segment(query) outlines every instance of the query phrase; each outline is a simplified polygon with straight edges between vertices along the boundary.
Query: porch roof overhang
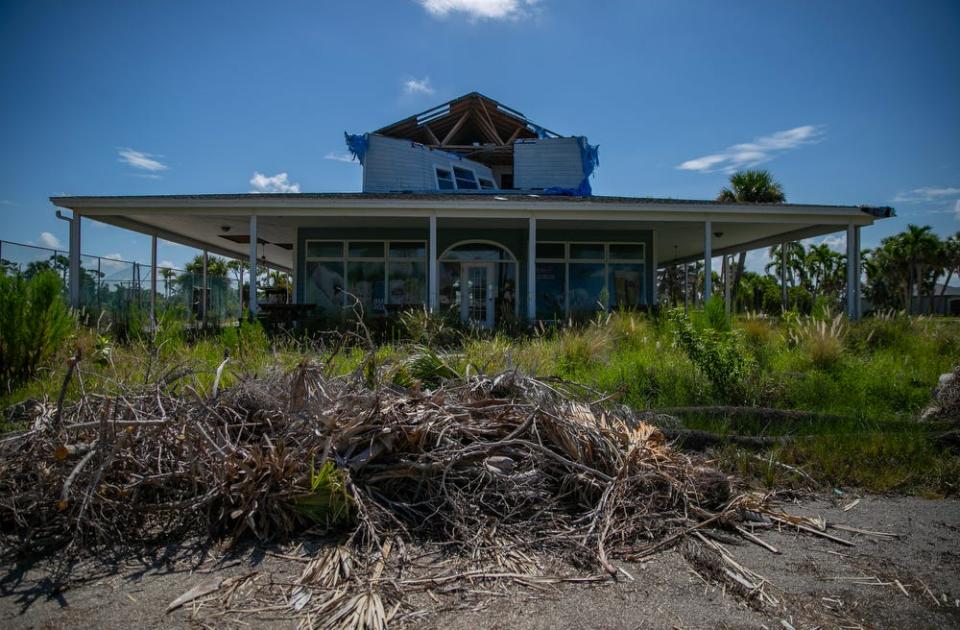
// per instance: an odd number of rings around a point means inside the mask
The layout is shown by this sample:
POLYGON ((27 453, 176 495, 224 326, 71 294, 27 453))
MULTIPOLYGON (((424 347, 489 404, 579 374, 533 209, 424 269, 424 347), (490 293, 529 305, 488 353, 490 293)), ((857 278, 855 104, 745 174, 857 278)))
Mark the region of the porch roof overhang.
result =
POLYGON ((520 227, 528 217, 537 217, 540 229, 570 229, 574 241, 577 230, 588 228, 626 230, 656 230, 656 260, 662 265, 692 261, 704 256, 704 221, 712 221, 713 254, 717 256, 840 231, 849 225, 870 226, 876 219, 893 216, 893 208, 885 207, 801 204, 737 204, 711 201, 622 197, 568 197, 498 192, 494 194, 330 193, 164 195, 152 196, 52 196, 52 204, 88 218, 234 258, 247 258, 249 216, 258 215, 258 239, 263 245, 262 262, 285 271, 292 270, 297 227, 358 224, 364 227, 426 226, 426 219, 433 215, 461 226, 492 227, 491 220, 520 227))

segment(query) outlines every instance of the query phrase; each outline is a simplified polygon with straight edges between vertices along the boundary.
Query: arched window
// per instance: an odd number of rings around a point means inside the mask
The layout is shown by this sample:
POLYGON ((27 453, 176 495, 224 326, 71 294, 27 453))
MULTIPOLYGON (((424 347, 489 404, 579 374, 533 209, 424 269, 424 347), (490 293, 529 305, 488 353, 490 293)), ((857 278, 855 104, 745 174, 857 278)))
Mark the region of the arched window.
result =
POLYGON ((518 265, 515 256, 506 248, 496 242, 473 240, 458 243, 447 249, 439 258, 439 299, 441 308, 457 314, 463 321, 486 327, 493 327, 496 322, 515 315, 518 306, 517 293, 518 265))

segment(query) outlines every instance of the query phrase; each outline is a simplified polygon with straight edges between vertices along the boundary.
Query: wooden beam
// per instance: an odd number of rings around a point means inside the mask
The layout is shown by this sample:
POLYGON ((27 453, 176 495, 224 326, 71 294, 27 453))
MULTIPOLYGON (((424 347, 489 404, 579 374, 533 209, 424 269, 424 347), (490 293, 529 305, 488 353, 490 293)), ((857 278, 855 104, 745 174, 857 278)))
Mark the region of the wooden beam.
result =
POLYGON ((486 117, 486 121, 489 125, 490 129, 493 133, 494 138, 500 145, 504 145, 503 141, 500 137, 493 122, 482 98, 477 98, 480 104, 484 114, 486 117))
POLYGON ((430 140, 431 144, 439 145, 440 143, 436 136, 432 130, 428 125, 424 125, 424 128, 430 140))
POLYGON ((521 131, 525 128, 522 126, 518 126, 508 140, 506 144, 508 145, 512 145, 519 135, 521 131))
POLYGON ((458 132, 469 117, 469 111, 466 111, 457 122, 445 136, 439 145, 444 146, 454 137, 454 135, 458 132))

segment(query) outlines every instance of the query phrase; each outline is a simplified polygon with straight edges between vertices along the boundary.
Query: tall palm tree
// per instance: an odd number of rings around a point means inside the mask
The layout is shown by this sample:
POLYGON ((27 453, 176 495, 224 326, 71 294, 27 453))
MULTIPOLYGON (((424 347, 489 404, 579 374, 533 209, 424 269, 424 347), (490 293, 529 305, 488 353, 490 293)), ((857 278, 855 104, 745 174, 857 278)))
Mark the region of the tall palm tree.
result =
MULTIPOLYGON (((723 203, 784 203, 786 199, 782 187, 766 169, 736 171, 729 179, 730 186, 722 189, 716 200, 723 203)), ((742 251, 739 255, 731 289, 731 301, 736 304, 737 295, 745 264, 746 252, 742 251)))
POLYGON ((914 224, 909 224, 906 231, 899 235, 899 251, 908 267, 907 296, 906 304, 909 309, 915 287, 918 299, 925 287, 924 278, 925 272, 932 269, 940 248, 940 241, 930 226, 918 226, 914 224))
POLYGON ((960 230, 943 242, 942 255, 942 268, 946 276, 942 286, 940 296, 944 295, 951 280, 955 274, 960 276, 960 230))

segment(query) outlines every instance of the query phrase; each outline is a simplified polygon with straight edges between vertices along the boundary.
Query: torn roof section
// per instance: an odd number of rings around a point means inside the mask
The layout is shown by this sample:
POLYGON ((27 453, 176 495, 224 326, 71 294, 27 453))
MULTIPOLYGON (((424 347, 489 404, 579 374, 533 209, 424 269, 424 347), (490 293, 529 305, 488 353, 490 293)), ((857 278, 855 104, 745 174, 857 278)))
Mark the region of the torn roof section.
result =
POLYGON ((348 148, 364 167, 364 192, 473 192, 491 190, 520 190, 552 195, 588 196, 592 194, 589 179, 599 162, 598 147, 589 144, 584 136, 563 136, 532 121, 518 111, 477 92, 473 92, 366 134, 345 134, 348 148), (465 169, 474 174, 463 177, 457 176, 465 169), (493 180, 493 188, 482 185, 493 180))

